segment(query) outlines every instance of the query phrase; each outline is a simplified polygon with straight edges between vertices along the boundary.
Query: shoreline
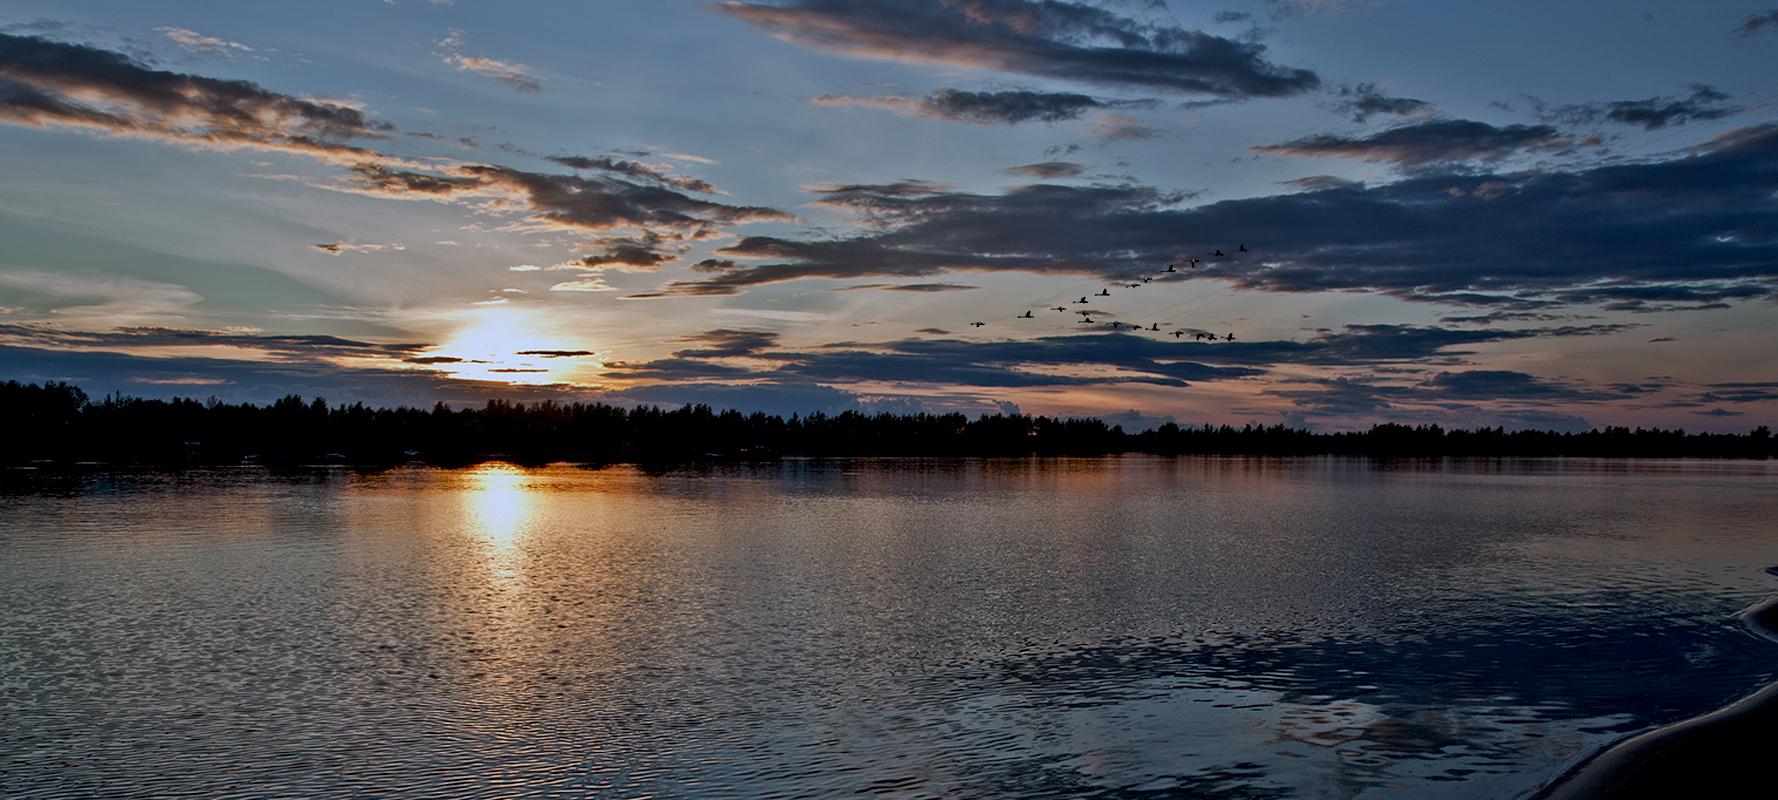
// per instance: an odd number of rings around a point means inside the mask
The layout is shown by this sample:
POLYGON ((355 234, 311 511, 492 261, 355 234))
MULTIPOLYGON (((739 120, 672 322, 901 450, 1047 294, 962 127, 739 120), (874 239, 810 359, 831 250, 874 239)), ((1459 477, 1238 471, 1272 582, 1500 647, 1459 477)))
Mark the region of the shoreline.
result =
MULTIPOLYGON (((1770 757, 1769 737, 1778 727, 1778 683, 1773 683, 1720 709, 1623 739, 1588 757, 1533 794, 1527 800, 1651 800, 1690 796, 1723 797, 1735 796, 1770 779, 1764 760, 1770 757)), ((1751 633, 1778 642, 1778 596, 1746 609, 1739 616, 1751 633)), ((1767 570, 1778 575, 1778 566, 1767 570)))

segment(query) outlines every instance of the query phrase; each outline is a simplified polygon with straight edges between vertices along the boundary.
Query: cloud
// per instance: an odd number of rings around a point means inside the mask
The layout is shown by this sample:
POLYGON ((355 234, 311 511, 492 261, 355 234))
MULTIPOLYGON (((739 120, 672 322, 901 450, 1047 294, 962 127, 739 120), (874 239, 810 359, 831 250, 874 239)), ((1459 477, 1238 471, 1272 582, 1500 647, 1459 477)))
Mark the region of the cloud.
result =
POLYGON ((400 358, 429 346, 418 343, 373 343, 326 335, 260 335, 147 326, 122 328, 105 332, 70 330, 48 325, 0 324, 0 343, 11 346, 76 351, 182 348, 228 348, 265 357, 371 357, 400 358))
POLYGON ((1080 174, 1086 169, 1083 165, 1069 162, 1051 161, 1040 163, 1016 166, 1003 169, 1002 172, 1038 179, 1050 179, 1072 177, 1080 174))
POLYGON ((1318 191, 1332 189, 1363 189, 1364 183, 1360 181, 1328 175, 1319 175, 1279 182, 1283 185, 1302 190, 1311 191, 1318 191))
POLYGON ((1101 114, 1094 117, 1087 133, 1098 138, 1133 141, 1173 138, 1177 135, 1164 129, 1156 128, 1137 118, 1120 114, 1101 114))
POLYGON ((1778 9, 1771 9, 1752 14, 1739 26, 1732 32, 1736 38, 1744 39, 1772 31, 1778 30, 1778 9))
MULTIPOLYGON (((790 380, 842 385, 872 383, 983 388, 1110 386, 1135 383, 1177 387, 1199 382, 1238 380, 1264 375, 1280 364, 1357 367, 1442 360, 1472 353, 1466 346, 1540 336, 1596 335, 1621 330, 1622 326, 1525 330, 1453 331, 1439 328, 1379 325, 1350 327, 1303 342, 1261 341, 1213 344, 1120 332, 1099 332, 1011 341, 976 341, 957 339, 908 339, 875 343, 842 342, 811 348, 782 348, 778 333, 719 329, 680 339, 701 346, 675 351, 670 358, 632 364, 611 364, 607 377, 661 380, 790 380), (711 363, 711 359, 748 358, 752 364, 711 363)), ((1503 398, 1586 400, 1620 396, 1505 372, 1474 371, 1466 373, 1440 373, 1411 390, 1423 400, 1477 399, 1491 391, 1503 398)), ((943 336, 945 331, 930 328, 926 333, 943 336)))
POLYGON ((442 56, 444 63, 455 66, 458 71, 468 71, 489 76, 521 93, 538 93, 542 91, 541 78, 536 77, 526 65, 513 62, 507 62, 489 58, 464 56, 460 54, 453 53, 442 56))
POLYGON ((1731 96, 1712 87, 1699 84, 1692 87, 1692 94, 1687 97, 1657 97, 1636 101, 1623 101, 1553 106, 1535 97, 1528 97, 1536 116, 1542 121, 1575 125, 1596 123, 1601 121, 1641 127, 1646 130, 1656 130, 1671 125, 1682 125, 1690 122, 1722 119, 1744 111, 1745 107, 1725 104, 1731 96))
POLYGON ((1415 99, 1385 96, 1378 90, 1375 83, 1361 83, 1354 86, 1340 86, 1336 95, 1338 99, 1332 108, 1339 113, 1351 114, 1354 122, 1364 123, 1370 115, 1382 113, 1397 117, 1429 114, 1432 110, 1431 104, 1415 99))
POLYGON ((794 220, 794 216, 772 208, 729 205, 698 199, 662 186, 640 184, 605 175, 579 176, 529 172, 488 163, 454 163, 429 168, 368 163, 355 164, 345 181, 313 185, 378 196, 476 204, 486 213, 523 212, 529 225, 536 227, 615 233, 590 243, 601 250, 582 260, 583 266, 620 265, 654 267, 684 252, 683 241, 711 236, 719 226, 749 222, 794 220), (634 231, 632 235, 615 235, 621 231, 634 231))
POLYGON ((780 5, 729 2, 711 7, 778 38, 839 55, 995 71, 1091 84, 1232 97, 1280 97, 1311 91, 1320 83, 1311 70, 1280 67, 1265 60, 1263 46, 1176 27, 1145 24, 1095 6, 1052 0, 794 0, 780 5))
POLYGON ((777 347, 779 334, 767 331, 749 331, 725 329, 714 329, 697 334, 679 338, 672 341, 699 343, 706 347, 676 351, 673 355, 679 358, 715 358, 752 356, 761 351, 777 347))
POLYGON ((546 160, 577 170, 598 170, 622 176, 626 178, 667 186, 684 191, 692 191, 711 194, 721 194, 720 190, 703 180, 670 174, 664 166, 649 165, 638 162, 617 159, 609 156, 592 157, 570 156, 544 156, 546 160))
POLYGON ((902 115, 983 124, 1015 124, 1029 121, 1056 122, 1077 119, 1089 110, 1106 107, 1107 104, 1085 95, 1066 93, 1044 93, 1027 91, 975 92, 944 88, 918 99, 898 98, 865 98, 829 95, 815 98, 812 102, 825 105, 863 105, 885 109, 902 115))
POLYGON ((369 119, 360 109, 271 92, 249 82, 223 80, 149 69, 120 54, 83 45, 60 43, 34 37, 0 34, 0 123, 37 127, 62 126, 112 135, 161 140, 222 149, 248 148, 292 152, 336 163, 350 163, 378 157, 373 152, 345 143, 355 139, 386 139, 391 125, 369 119))
POLYGON ((441 47, 446 48, 451 52, 435 53, 444 63, 454 66, 459 71, 475 72, 492 78, 522 93, 541 93, 543 79, 535 75, 531 68, 523 64, 482 57, 464 56, 454 50, 468 41, 467 33, 453 28, 449 36, 434 43, 441 47))
POLYGON ((341 241, 337 242, 313 244, 309 247, 332 256, 338 256, 346 252, 378 252, 388 250, 405 250, 405 246, 399 243, 387 244, 359 244, 341 241))
POLYGON ((933 292, 965 291, 980 288, 972 285, 944 283, 915 283, 913 284, 870 284, 836 287, 829 291, 878 290, 928 293, 933 292))
POLYGON ((154 30, 162 33, 169 39, 179 44, 185 52, 215 54, 232 58, 233 51, 254 52, 254 48, 238 43, 214 37, 204 36, 192 30, 175 27, 159 27, 154 30))
POLYGON ((1316 135, 1278 145, 1249 147, 1249 151, 1299 157, 1338 157, 1412 165, 1475 159, 1497 159, 1527 150, 1555 150, 1570 147, 1573 143, 1551 126, 1512 125, 1499 127, 1469 120, 1446 120, 1426 122, 1392 129, 1364 138, 1351 138, 1325 134, 1316 135))
POLYGON ((759 285, 800 279, 929 278, 951 272, 1009 272, 1089 275, 1118 283, 1153 275, 1169 264, 1243 241, 1251 251, 1237 258, 1209 259, 1189 276, 1195 280, 1220 280, 1239 288, 1281 292, 1376 291, 1404 299, 1544 313, 1563 304, 1601 302, 1696 306, 1774 296, 1778 289, 1778 244, 1768 224, 1778 213, 1778 125, 1763 125, 1724 134, 1707 145, 1644 163, 1619 163, 1585 169, 1499 174, 1429 168, 1409 179, 1372 187, 1332 183, 1321 189, 1184 207, 1185 195, 1139 186, 1020 185, 1000 194, 977 194, 918 182, 817 187, 817 204, 854 213, 864 224, 850 235, 819 239, 747 236, 715 252, 724 265, 707 278, 673 281, 659 292, 668 295, 733 295, 759 285))

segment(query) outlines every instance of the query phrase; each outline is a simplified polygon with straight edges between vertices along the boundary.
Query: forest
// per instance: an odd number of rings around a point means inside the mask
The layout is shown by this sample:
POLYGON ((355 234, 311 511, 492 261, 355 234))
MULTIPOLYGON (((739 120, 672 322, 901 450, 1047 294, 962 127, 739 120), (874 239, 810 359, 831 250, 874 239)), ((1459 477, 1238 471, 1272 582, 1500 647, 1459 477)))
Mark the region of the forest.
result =
POLYGON ((189 399, 146 399, 113 394, 97 401, 69 383, 24 384, 11 380, 0 385, 0 417, 9 420, 12 433, 0 441, 0 463, 218 464, 401 463, 467 464, 496 458, 526 464, 555 462, 669 464, 693 461, 771 459, 789 456, 974 456, 1097 455, 1118 453, 1250 455, 1347 455, 1386 458, 1469 457, 1770 458, 1776 450, 1767 425, 1743 434, 1687 433, 1682 429, 1608 427, 1579 433, 1493 428, 1447 430, 1437 425, 1376 424, 1367 431, 1321 433, 1279 425, 1181 427, 1172 423, 1134 434, 1100 420, 988 413, 971 420, 965 414, 814 413, 785 417, 692 405, 671 408, 546 401, 527 404, 494 399, 472 408, 376 408, 289 396, 265 405, 189 399))

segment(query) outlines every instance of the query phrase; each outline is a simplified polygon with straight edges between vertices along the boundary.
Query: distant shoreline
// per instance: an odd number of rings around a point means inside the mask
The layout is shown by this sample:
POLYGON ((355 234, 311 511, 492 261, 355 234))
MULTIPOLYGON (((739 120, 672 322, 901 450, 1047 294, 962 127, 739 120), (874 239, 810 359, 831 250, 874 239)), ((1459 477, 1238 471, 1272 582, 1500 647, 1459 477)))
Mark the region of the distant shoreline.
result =
POLYGON ((962 457, 1104 455, 1108 454, 1305 456, 1336 455, 1382 458, 1551 457, 1759 459, 1778 457, 1778 443, 1764 424, 1745 434, 1688 433, 1677 430, 1610 427, 1579 433, 1491 428, 1447 430, 1437 425, 1376 424, 1367 431, 1324 433, 1278 425, 1184 427, 1171 423, 1134 434, 1099 419, 996 414, 970 419, 962 414, 868 414, 854 411, 780 416, 688 405, 675 409, 578 403, 488 401, 485 406, 458 410, 440 403, 431 408, 372 408, 290 396, 263 406, 188 399, 160 400, 113 395, 96 401, 72 384, 0 382, 0 419, 9 423, 9 436, 0 438, 0 464, 100 462, 111 464, 349 463, 358 464, 430 463, 459 465, 497 458, 526 464, 550 462, 668 464, 709 461, 772 460, 787 456, 877 456, 962 457))

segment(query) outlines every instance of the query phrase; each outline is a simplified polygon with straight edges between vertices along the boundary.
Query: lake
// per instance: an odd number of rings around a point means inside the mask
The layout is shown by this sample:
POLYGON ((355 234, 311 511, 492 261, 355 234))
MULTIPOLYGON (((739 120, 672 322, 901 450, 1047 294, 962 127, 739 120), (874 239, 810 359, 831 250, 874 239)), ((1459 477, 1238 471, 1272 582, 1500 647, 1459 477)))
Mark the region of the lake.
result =
POLYGON ((1778 645, 1750 634, 1734 615, 1777 593, 1778 462, 1571 460, 1406 461, 1124 456, 1080 459, 814 460, 692 466, 671 471, 491 463, 469 468, 8 471, 0 478, 0 793, 10 798, 539 797, 1470 798, 1521 798, 1614 739, 1715 708, 1775 680, 1778 645))

